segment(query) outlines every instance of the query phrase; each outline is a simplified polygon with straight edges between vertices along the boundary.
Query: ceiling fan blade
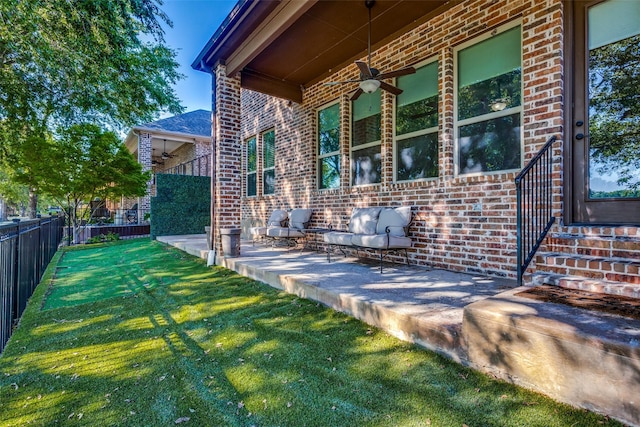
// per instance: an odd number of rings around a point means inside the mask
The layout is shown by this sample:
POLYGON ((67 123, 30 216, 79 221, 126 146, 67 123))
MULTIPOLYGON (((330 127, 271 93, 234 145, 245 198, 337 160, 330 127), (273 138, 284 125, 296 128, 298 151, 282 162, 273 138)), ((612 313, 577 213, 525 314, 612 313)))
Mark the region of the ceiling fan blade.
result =
POLYGON ((399 95, 404 91, 396 87, 385 82, 380 81, 380 88, 385 90, 395 95, 399 95))
POLYGON ((354 101, 358 99, 364 92, 361 88, 358 88, 352 95, 350 98, 351 101, 354 101))
POLYGON ((416 71, 414 67, 407 67, 405 68, 396 70, 385 73, 383 73, 376 77, 378 79, 385 79, 402 76, 415 73, 416 71))
POLYGON ((368 64, 362 61, 355 61, 355 63, 359 69, 361 73, 364 80, 373 78, 373 77, 372 73, 368 64))

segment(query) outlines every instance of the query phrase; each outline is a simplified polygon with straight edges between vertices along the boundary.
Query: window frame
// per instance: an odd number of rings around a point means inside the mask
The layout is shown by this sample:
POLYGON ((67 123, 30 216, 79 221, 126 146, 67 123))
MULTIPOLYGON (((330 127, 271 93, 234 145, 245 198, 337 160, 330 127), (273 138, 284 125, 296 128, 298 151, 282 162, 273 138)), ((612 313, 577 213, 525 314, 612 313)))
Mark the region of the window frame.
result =
POLYGON ((333 190, 342 186, 342 170, 338 177, 338 183, 337 187, 321 188, 322 176, 321 169, 322 160, 329 157, 338 156, 341 166, 342 156, 341 152, 342 122, 342 106, 339 98, 316 108, 316 163, 317 179, 316 188, 320 191, 329 190, 333 190), (338 149, 332 152, 323 154, 320 153, 320 122, 319 118, 320 112, 336 105, 338 105, 338 116, 339 120, 338 131, 338 149))
MULTIPOLYGON (((440 118, 440 108, 442 100, 440 84, 440 74, 442 63, 437 56, 433 56, 418 63, 412 66, 417 70, 437 62, 438 74, 438 82, 437 80, 438 89, 437 93, 438 99, 437 104, 438 112, 437 110, 438 120, 435 126, 399 135, 396 134, 397 128, 397 96, 393 96, 393 140, 392 153, 393 183, 402 183, 426 181, 430 181, 438 179, 440 172, 440 118), (437 162, 438 175, 434 177, 419 178, 415 179, 402 180, 398 179, 397 172, 397 159, 398 153, 397 149, 399 140, 400 141, 435 133, 438 147, 437 148, 438 157, 437 162)), ((394 81, 397 87, 398 81, 398 77, 394 81)))
MULTIPOLYGON (((381 123, 380 136, 379 140, 361 144, 357 146, 353 147, 354 117, 354 110, 355 112, 354 103, 357 101, 349 101, 350 108, 349 117, 349 123, 350 127, 349 136, 349 182, 351 187, 361 187, 375 185, 380 185, 382 182, 382 176, 384 168, 384 164, 381 164, 381 171, 379 179, 379 182, 373 182, 369 183, 357 184, 354 181, 354 152, 378 146, 380 151, 380 155, 382 155, 382 140, 383 136, 382 121, 382 117, 384 101, 380 88, 376 91, 380 93, 380 119, 381 123)), ((368 96, 364 92, 361 96, 368 96)), ((381 159, 381 163, 383 163, 383 159, 381 159)))
POLYGON ((261 146, 262 172, 262 196, 274 195, 276 192, 276 187, 274 182, 273 191, 273 192, 266 193, 266 175, 264 175, 268 172, 273 171, 274 179, 275 180, 276 147, 275 128, 270 128, 265 130, 260 133, 261 146), (266 163, 265 136, 267 134, 271 132, 273 133, 273 166, 267 167, 266 168, 265 161, 266 163))
POLYGON ((513 172, 522 169, 524 161, 524 99, 523 44, 523 25, 521 20, 515 20, 484 33, 453 48, 453 69, 454 73, 453 88, 453 105, 454 169, 454 176, 468 177, 501 174, 513 172), (459 52, 465 49, 478 44, 484 41, 513 29, 520 26, 520 71, 521 75, 520 84, 520 105, 502 110, 460 120, 458 100, 459 94, 459 52), (511 169, 488 171, 461 173, 459 161, 460 155, 459 151, 460 147, 459 138, 461 127, 505 117, 512 115, 517 113, 520 115, 520 124, 519 129, 520 143, 520 161, 518 167, 511 169))
POLYGON ((258 183, 257 179, 258 165, 258 155, 257 136, 253 135, 245 140, 246 165, 245 170, 245 197, 258 197, 258 183), (254 145, 256 163, 254 170, 249 170, 249 145, 252 140, 254 145), (248 194, 249 186, 249 175, 255 175, 255 194, 251 195, 248 194))

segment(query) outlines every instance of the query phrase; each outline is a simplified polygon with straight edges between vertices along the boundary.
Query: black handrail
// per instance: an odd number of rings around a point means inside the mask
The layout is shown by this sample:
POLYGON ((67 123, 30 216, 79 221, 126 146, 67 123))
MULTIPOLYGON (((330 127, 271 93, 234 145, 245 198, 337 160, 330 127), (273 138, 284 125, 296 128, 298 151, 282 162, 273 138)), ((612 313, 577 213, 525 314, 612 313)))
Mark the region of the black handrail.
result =
POLYGON ((556 136, 551 136, 544 146, 531 160, 515 179, 517 202, 517 274, 518 284, 522 285, 524 272, 532 260, 555 220, 552 210, 553 198, 553 161, 551 148, 556 140, 556 136))
POLYGON ((189 161, 170 167, 156 173, 167 174, 179 175, 202 176, 210 176, 210 164, 209 155, 207 154, 189 161))

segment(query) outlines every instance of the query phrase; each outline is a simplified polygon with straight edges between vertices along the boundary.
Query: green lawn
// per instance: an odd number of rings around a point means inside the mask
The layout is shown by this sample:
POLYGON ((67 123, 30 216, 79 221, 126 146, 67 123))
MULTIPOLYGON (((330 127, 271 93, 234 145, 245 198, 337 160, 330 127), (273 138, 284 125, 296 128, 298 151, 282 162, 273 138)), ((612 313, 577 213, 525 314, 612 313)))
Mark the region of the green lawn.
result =
POLYGON ((591 426, 620 424, 589 412, 564 406, 544 397, 472 371, 433 353, 400 341, 379 330, 316 303, 291 296, 221 268, 207 268, 202 261, 156 242, 134 240, 59 252, 31 300, 21 322, 0 359, 0 426, 50 425, 125 426, 460 426, 591 426))

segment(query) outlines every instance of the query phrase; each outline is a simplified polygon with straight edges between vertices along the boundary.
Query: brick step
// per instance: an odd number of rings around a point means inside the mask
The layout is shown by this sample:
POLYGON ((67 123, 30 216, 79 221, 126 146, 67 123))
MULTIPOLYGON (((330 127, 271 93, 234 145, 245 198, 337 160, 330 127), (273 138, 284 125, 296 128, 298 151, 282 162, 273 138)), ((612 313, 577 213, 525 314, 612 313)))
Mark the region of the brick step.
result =
POLYGON ((550 252, 559 252, 574 255, 585 255, 597 257, 610 257, 640 260, 640 236, 636 235, 592 235, 561 233, 552 233, 545 240, 542 250, 550 252))
POLYGON ((528 282, 532 286, 543 285, 553 285, 569 289, 574 289, 597 293, 630 297, 640 299, 640 284, 635 284, 606 280, 591 279, 579 276, 564 275, 545 272, 537 272, 530 275, 528 282))
POLYGON ((588 279, 607 280, 640 285, 640 260, 627 258, 611 257, 605 257, 589 255, 573 255, 565 253, 551 252, 539 253, 536 257, 536 270, 540 272, 545 272, 570 276, 580 276, 588 279))

